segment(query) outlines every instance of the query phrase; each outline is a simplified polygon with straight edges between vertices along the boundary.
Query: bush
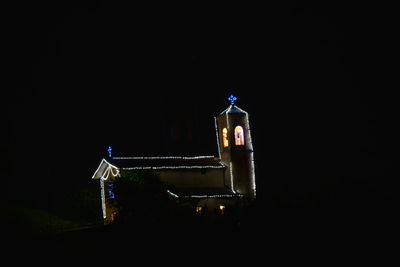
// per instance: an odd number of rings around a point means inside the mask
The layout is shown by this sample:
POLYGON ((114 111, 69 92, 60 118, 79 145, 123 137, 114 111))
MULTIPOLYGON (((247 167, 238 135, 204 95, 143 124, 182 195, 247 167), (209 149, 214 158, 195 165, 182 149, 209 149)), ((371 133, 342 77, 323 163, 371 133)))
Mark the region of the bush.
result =
POLYGON ((134 172, 127 172, 122 174, 114 183, 114 204, 118 209, 118 215, 116 219, 116 223, 130 222, 134 219, 136 223, 140 222, 151 223, 164 223, 173 219, 174 215, 177 211, 177 206, 174 199, 167 192, 168 187, 160 181, 159 177, 153 172, 149 170, 141 170, 134 172))

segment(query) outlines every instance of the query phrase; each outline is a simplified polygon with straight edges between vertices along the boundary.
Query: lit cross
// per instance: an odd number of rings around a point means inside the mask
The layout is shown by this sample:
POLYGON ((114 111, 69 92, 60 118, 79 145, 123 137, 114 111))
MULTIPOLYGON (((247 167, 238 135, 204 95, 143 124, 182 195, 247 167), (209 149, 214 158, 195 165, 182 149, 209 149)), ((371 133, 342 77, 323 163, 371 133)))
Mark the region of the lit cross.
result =
POLYGON ((108 151, 110 159, 112 156, 112 150, 111 146, 109 146, 107 151, 108 151))
POLYGON ((231 102, 231 105, 234 105, 234 103, 237 99, 238 98, 233 95, 229 95, 231 96, 227 99, 231 102))

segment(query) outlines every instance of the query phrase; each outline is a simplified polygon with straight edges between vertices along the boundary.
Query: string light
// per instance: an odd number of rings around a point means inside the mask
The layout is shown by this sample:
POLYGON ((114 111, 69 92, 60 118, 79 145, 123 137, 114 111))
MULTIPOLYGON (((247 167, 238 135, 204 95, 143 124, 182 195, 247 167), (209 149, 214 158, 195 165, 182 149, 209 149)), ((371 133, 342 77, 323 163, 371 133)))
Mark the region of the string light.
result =
MULTIPOLYGON (((105 220, 107 216, 106 194, 105 190, 107 185, 108 194, 107 195, 110 199, 114 198, 113 188, 113 184, 105 183, 110 177, 119 177, 122 170, 168 170, 191 169, 224 169, 229 168, 230 184, 230 189, 233 194, 202 194, 184 195, 180 196, 177 194, 167 190, 168 194, 175 198, 182 198, 186 199, 191 198, 197 198, 201 199, 210 198, 242 198, 244 195, 236 191, 235 190, 233 165, 230 151, 226 158, 228 165, 221 161, 222 159, 222 153, 220 145, 220 141, 219 130, 220 126, 216 117, 214 117, 214 123, 218 149, 218 159, 214 156, 196 156, 192 157, 178 156, 166 156, 144 157, 112 157, 112 147, 108 145, 108 155, 111 160, 115 160, 114 165, 109 162, 105 159, 103 159, 91 179, 100 179, 103 216, 105 220), (189 166, 166 166, 118 167, 118 160, 184 160, 191 161, 199 159, 214 159, 217 164, 215 165, 198 165, 194 162, 194 164, 189 166)), ((251 136, 248 118, 248 113, 235 105, 235 102, 238 98, 232 94, 228 98, 231 105, 219 115, 225 115, 228 132, 231 132, 230 118, 229 114, 244 114, 246 134, 246 146, 252 148, 251 136)), ((252 149, 249 154, 249 184, 252 195, 255 199, 256 193, 254 157, 252 149)), ((225 207, 223 206, 219 206, 222 211, 225 207)))
POLYGON ((174 193, 169 190, 167 190, 168 193, 175 198, 232 198, 243 197, 243 195, 238 193, 230 194, 215 194, 209 195, 211 194, 194 195, 190 195, 180 196, 174 193))
POLYGON ((206 166, 169 166, 151 167, 124 167, 120 169, 122 170, 140 170, 151 169, 155 170, 164 169, 221 169, 226 168, 226 166, 220 163, 220 165, 218 166, 214 166, 210 165, 206 166))
POLYGON ((110 165, 111 166, 108 166, 106 170, 101 177, 102 180, 107 180, 109 178, 110 174, 114 177, 118 176, 119 174, 119 169, 115 167, 110 165), (116 168, 116 172, 114 174, 113 169, 114 168, 116 168))
POLYGON ((233 165, 231 161, 230 164, 230 175, 231 189, 234 193, 235 192, 234 188, 233 177, 233 165))
POLYGON ((195 195, 185 196, 182 198, 233 198, 242 197, 242 195, 238 194, 234 195, 226 194, 221 194, 217 195, 195 195))
POLYGON ((109 197, 110 199, 114 199, 115 197, 114 192, 113 194, 113 189, 114 185, 112 184, 108 184, 108 188, 109 186, 108 191, 109 197))
POLYGON ((176 198, 180 198, 179 197, 177 194, 173 193, 169 190, 167 190, 167 194, 168 193, 172 196, 176 198))
POLYGON ((251 187, 253 191, 253 196, 255 199, 256 195, 256 190, 255 175, 254 158, 253 153, 250 154, 251 158, 250 160, 251 164, 250 169, 251 175, 250 179, 251 187))
POLYGON ((221 158, 221 153, 220 146, 219 141, 220 143, 219 137, 219 133, 217 123, 217 119, 218 118, 214 117, 215 128, 217 143, 218 148, 219 158, 221 158))
POLYGON ((103 158, 101 162, 100 163, 100 164, 96 170, 93 176, 92 175, 92 179, 95 179, 95 177, 97 174, 99 170, 105 161, 103 158))
POLYGON ((102 159, 101 163, 92 177, 92 179, 99 179, 106 180, 109 178, 110 174, 114 177, 119 176, 120 174, 119 168, 111 164, 104 159, 102 159), (101 168, 101 167, 105 166, 106 163, 107 165, 107 166, 105 170, 102 174, 101 177, 96 177, 99 172, 101 168), (115 173, 114 174, 113 169, 115 169, 115 173))
POLYGON ((106 210, 105 199, 104 184, 104 180, 102 179, 100 179, 101 191, 102 205, 103 217, 105 220, 106 216, 106 210))
POLYGON ((221 115, 231 113, 242 113, 247 115, 248 113, 245 111, 236 106, 230 105, 232 106, 230 106, 219 114, 221 115), (234 112, 235 110, 237 112, 234 112), (231 112, 232 110, 233 112, 231 112))
POLYGON ((229 98, 227 99, 230 101, 231 105, 234 105, 234 103, 237 99, 237 97, 235 97, 235 96, 231 94, 229 98))
MULTIPOLYGON (((256 191, 255 174, 254 156, 253 149, 251 154, 250 152, 250 179, 251 187, 253 191, 253 198, 257 197, 256 196, 256 191)), ((250 146, 250 147, 254 147, 252 145, 251 132, 248 120, 247 119, 247 124, 248 138, 250 146)))
POLYGON ((120 160, 133 159, 182 159, 186 160, 203 159, 209 159, 216 158, 213 156, 196 156, 192 157, 178 156, 157 156, 153 157, 113 157, 112 159, 120 160))
MULTIPOLYGON (((234 190, 233 177, 233 166, 230 158, 229 167, 230 175, 231 189, 234 190)), ((226 119, 228 131, 229 133, 230 127, 228 113, 225 114, 226 118, 226 119)))
MULTIPOLYGON (((120 168, 110 163, 107 160, 103 159, 102 160, 94 175, 93 174, 92 179, 97 179, 99 178, 103 180, 107 180, 110 176, 115 177, 120 176, 120 170, 161 170, 172 169, 170 170, 179 169, 222 169, 228 167, 221 162, 218 162, 218 166, 212 165, 207 165, 203 166, 199 165, 185 166, 162 166, 156 167, 152 166, 136 167, 124 167, 120 168), (104 171, 102 172, 101 177, 97 177, 100 170, 104 165, 104 164, 108 164, 104 171)), ((197 157, 116 157, 112 159, 116 159, 162 159, 196 159, 211 158, 215 158, 212 156, 199 156, 197 157)))

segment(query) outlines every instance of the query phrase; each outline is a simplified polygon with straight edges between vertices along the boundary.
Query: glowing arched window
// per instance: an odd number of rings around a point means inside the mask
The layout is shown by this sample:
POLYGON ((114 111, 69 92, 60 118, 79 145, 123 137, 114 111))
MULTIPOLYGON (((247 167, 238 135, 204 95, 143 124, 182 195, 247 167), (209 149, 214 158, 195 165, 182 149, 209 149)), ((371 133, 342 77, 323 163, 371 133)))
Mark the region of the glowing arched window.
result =
POLYGON ((237 126, 236 128, 235 126, 235 144, 238 145, 244 145, 244 132, 242 127, 241 126, 237 126))
POLYGON ((223 145, 224 147, 228 147, 229 146, 228 139, 228 132, 227 128, 224 128, 222 132, 223 136, 223 145))

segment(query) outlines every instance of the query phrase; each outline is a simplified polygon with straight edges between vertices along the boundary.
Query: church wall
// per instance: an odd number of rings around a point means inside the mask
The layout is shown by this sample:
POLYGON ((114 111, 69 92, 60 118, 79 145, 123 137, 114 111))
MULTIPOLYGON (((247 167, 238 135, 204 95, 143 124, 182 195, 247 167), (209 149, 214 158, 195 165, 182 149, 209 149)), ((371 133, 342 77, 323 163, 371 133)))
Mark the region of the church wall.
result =
MULTIPOLYGON (((156 170, 154 171, 159 177, 162 182, 173 185, 177 187, 200 187, 204 188, 211 187, 220 187, 224 186, 224 175, 225 169, 221 168, 216 169, 193 169, 181 170, 183 169, 175 170, 156 170)), ((115 182, 116 177, 110 176, 106 181, 100 180, 101 185, 103 208, 105 213, 104 222, 106 225, 112 223, 114 215, 117 211, 117 208, 113 206, 112 202, 109 201, 108 186, 109 184, 115 182)), ((210 207, 210 208, 215 209, 219 207, 220 203, 215 203, 214 199, 208 199, 204 201, 206 201, 210 207)))
POLYGON ((243 194, 247 195, 251 197, 254 195, 253 184, 253 176, 252 172, 254 171, 252 168, 253 163, 252 162, 252 154, 245 152, 238 151, 232 155, 232 162, 233 162, 232 166, 233 170, 234 188, 239 192, 243 194))
POLYGON ((224 178, 224 169, 199 169, 177 170, 171 170, 155 171, 156 174, 159 175, 161 181, 179 187, 220 187, 225 185, 224 178))
POLYGON ((114 218, 118 211, 117 207, 116 207, 111 203, 109 199, 107 199, 105 200, 106 210, 106 217, 104 218, 104 222, 106 225, 109 224, 113 223, 115 218, 114 218))

